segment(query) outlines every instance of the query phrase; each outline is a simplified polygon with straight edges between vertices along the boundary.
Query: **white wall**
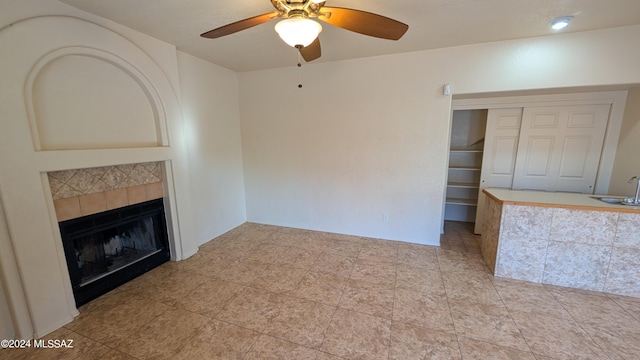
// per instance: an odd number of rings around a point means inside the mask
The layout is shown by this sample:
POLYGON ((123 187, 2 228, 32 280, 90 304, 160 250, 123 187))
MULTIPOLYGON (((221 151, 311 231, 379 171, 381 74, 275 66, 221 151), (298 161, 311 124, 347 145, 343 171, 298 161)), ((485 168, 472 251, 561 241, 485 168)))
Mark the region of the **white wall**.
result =
POLYGON ((640 83, 640 48, 629 46, 640 38, 640 26, 474 45, 322 64, 308 64, 302 68, 305 87, 297 89, 298 70, 294 67, 243 73, 239 74, 243 150, 247 201, 247 217, 249 221, 432 244, 439 244, 440 223, 445 187, 445 164, 449 134, 450 98, 442 95, 442 86, 449 82, 454 93, 463 94, 640 83), (389 221, 383 222, 383 214, 387 214, 389 221))
POLYGON ((13 325, 13 321, 12 321, 8 306, 8 302, 4 293, 2 281, 0 277, 0 339, 13 339, 15 335, 15 331, 13 325))
POLYGON ((614 163, 609 190, 609 194, 630 196, 635 194, 636 187, 636 183, 630 184, 627 181, 633 176, 640 176, 640 161, 637 160, 640 153, 640 87, 635 87, 628 91, 626 106, 618 144, 617 155, 614 163))
POLYGON ((24 334, 29 334, 33 331, 26 300, 16 260, 13 256, 13 247, 11 243, 5 215, 1 193, 0 194, 0 282, 2 286, 2 291, 0 303, 4 302, 0 307, 4 309, 0 311, 6 311, 6 313, 0 315, 0 319, 8 321, 1 326, 0 334, 2 340, 12 338, 17 334, 20 338, 24 334))
POLYGON ((178 52, 178 65, 180 73, 180 84, 182 96, 182 110, 189 152, 189 159, 191 199, 194 228, 196 241, 201 244, 241 224, 246 221, 246 213, 240 132, 237 77, 236 73, 184 53, 178 52))
POLYGON ((452 115, 451 136, 450 147, 468 147, 474 145, 478 146, 479 142, 484 141, 487 121, 487 109, 475 109, 473 110, 454 110, 452 115))
POLYGON ((442 190, 430 191, 431 186, 442 187, 442 180, 426 164, 443 168, 446 158, 446 142, 431 143, 432 134, 448 134, 449 98, 441 95, 438 88, 446 78, 433 78, 438 85, 425 80, 422 65, 408 63, 396 55, 326 64, 302 66, 304 86, 298 89, 298 70, 294 67, 240 74, 240 102, 247 202, 247 217, 250 221, 382 238, 435 243, 437 238, 426 239, 426 229, 437 226, 439 219, 426 217, 426 208, 442 206, 442 190))
MULTIPOLYGON (((11 271, 7 265, 0 262, 0 339, 13 339, 15 336, 15 329, 9 308, 9 300, 5 293, 5 288, 9 288, 5 283, 7 278, 12 278, 8 276, 11 271)), ((0 239, 4 239, 8 238, 8 233, 2 203, 0 200, 0 239)), ((0 241, 0 246, 3 251, 12 251, 5 247, 6 243, 5 241, 0 241)), ((12 269, 16 269, 14 265, 12 269)))

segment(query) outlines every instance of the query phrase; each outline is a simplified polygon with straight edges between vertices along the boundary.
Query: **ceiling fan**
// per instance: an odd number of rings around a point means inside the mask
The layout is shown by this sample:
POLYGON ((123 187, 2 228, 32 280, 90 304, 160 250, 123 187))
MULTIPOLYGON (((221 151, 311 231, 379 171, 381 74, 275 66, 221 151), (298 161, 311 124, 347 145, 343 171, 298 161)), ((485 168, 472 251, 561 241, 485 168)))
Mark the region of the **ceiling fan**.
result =
POLYGON ((276 24, 275 29, 283 40, 289 45, 298 49, 305 61, 309 62, 321 57, 321 49, 318 34, 323 30, 319 23, 310 19, 315 18, 335 26, 358 33, 379 38, 394 40, 400 39, 408 29, 408 25, 387 17, 364 11, 346 8, 324 6, 325 0, 270 0, 276 11, 259 15, 242 20, 205 32, 201 36, 207 38, 217 38, 235 33, 269 21, 278 18, 283 19, 276 24))

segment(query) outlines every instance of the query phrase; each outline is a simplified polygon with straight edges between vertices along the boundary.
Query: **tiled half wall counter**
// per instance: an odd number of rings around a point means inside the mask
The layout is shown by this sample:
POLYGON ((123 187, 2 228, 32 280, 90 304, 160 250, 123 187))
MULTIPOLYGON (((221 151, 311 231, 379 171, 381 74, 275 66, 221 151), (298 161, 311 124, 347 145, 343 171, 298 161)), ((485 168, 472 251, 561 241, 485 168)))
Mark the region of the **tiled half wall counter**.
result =
POLYGON ((54 202, 57 218, 59 222, 139 203, 164 197, 163 184, 163 162, 149 162, 145 163, 128 164, 50 172, 47 174, 54 202))
MULTIPOLYGON (((546 207, 544 203, 508 202, 488 196, 484 230, 481 239, 481 250, 483 258, 495 276, 636 297, 640 297, 640 211, 617 210, 610 208, 560 206, 554 203, 546 207)), ((587 196, 580 194, 571 194, 578 196, 587 196)))

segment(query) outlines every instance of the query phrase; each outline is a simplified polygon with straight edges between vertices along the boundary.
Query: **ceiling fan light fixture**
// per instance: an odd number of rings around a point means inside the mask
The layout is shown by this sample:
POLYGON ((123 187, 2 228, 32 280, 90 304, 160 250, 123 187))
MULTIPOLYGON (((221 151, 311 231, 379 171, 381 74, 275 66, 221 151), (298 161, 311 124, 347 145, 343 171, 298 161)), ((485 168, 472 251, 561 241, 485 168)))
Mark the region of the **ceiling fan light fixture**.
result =
POLYGON ((554 20, 550 23, 552 29, 558 31, 563 29, 567 27, 573 18, 572 16, 563 16, 565 17, 561 17, 554 20))
POLYGON ((322 30, 321 25, 317 22, 307 18, 301 17, 293 17, 295 18, 290 18, 279 21, 275 26, 275 30, 283 41, 292 47, 300 46, 305 47, 311 44, 317 37, 322 30))

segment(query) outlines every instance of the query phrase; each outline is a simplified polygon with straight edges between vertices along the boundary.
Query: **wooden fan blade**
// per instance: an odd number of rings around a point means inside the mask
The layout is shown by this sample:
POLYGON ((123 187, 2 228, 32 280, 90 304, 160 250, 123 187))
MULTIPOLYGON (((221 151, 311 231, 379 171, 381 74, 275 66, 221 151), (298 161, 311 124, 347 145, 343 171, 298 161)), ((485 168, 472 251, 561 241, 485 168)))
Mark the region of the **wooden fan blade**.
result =
POLYGON ((329 7, 323 6, 321 9, 321 14, 330 12, 330 16, 323 16, 321 15, 317 18, 332 25, 348 30, 370 36, 392 40, 397 40, 401 38, 408 29, 408 25, 387 17, 364 11, 352 9, 335 7, 329 7))
POLYGON ((211 38, 218 38, 224 36, 262 24, 271 20, 278 16, 279 12, 275 11, 242 20, 229 24, 223 26, 206 32, 201 34, 200 37, 211 38))
POLYGON ((316 38, 311 44, 307 46, 300 49, 301 56, 303 57, 306 62, 309 62, 314 60, 320 57, 321 55, 321 49, 320 42, 319 38, 316 38))

